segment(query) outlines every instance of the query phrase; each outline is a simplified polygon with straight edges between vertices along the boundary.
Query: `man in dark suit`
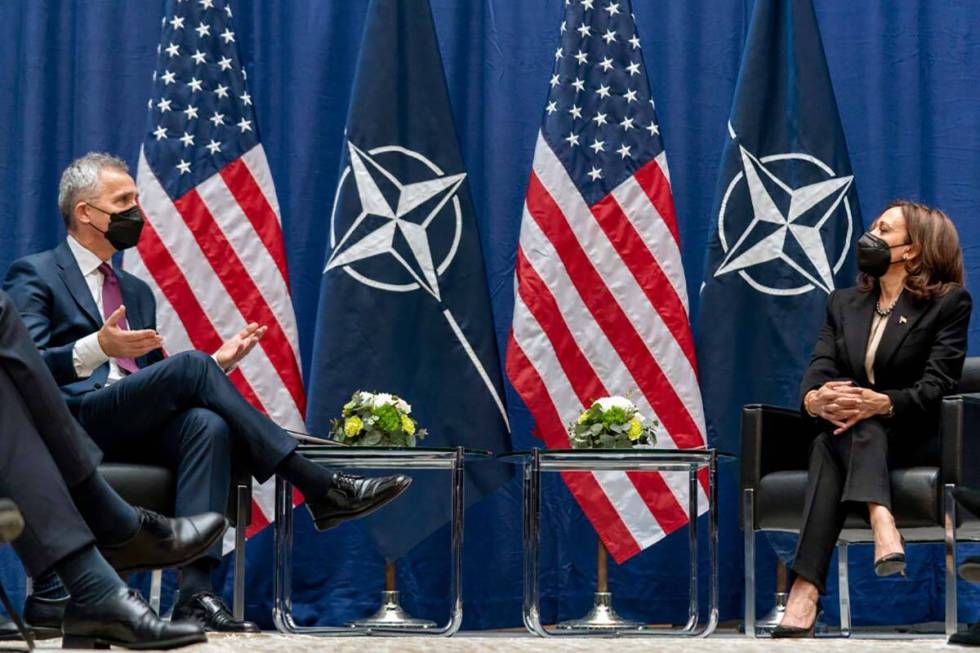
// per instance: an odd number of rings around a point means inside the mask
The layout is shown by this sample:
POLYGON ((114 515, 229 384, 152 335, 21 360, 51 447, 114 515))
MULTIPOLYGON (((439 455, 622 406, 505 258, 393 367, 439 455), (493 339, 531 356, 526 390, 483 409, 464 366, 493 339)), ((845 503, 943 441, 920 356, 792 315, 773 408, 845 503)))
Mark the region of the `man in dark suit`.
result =
MULTIPOLYGON (((258 343, 266 328, 251 324, 213 353, 185 352, 166 358, 156 329, 155 300, 146 283, 111 264, 112 255, 137 243, 143 221, 137 202, 137 188, 123 161, 106 154, 87 154, 69 165, 62 175, 58 202, 69 237, 54 249, 20 259, 8 271, 4 284, 17 306, 32 337, 62 391, 73 414, 112 461, 137 462, 145 460, 168 461, 177 471, 176 515, 192 514, 205 509, 222 511, 227 504, 232 454, 242 456, 253 476, 262 481, 277 473, 303 492, 317 528, 324 529, 375 510, 401 493, 411 481, 403 476, 366 479, 327 471, 295 452, 296 440, 246 402, 225 375, 258 343)), ((174 619, 193 618, 215 631, 256 631, 254 624, 235 620, 212 588, 210 574, 222 554, 218 543, 206 557, 182 569, 174 619)))
POLYGON ((201 627, 191 624, 169 624, 159 619, 137 593, 130 591, 113 569, 128 571, 186 563, 204 554, 224 534, 226 520, 219 512, 170 520, 151 512, 129 506, 108 485, 96 470, 102 455, 71 414, 7 294, 0 291, 0 420, 0 496, 12 498, 21 511, 26 528, 12 545, 30 574, 36 577, 50 571, 57 574, 71 592, 62 624, 66 647, 99 642, 164 649, 205 640, 201 627))

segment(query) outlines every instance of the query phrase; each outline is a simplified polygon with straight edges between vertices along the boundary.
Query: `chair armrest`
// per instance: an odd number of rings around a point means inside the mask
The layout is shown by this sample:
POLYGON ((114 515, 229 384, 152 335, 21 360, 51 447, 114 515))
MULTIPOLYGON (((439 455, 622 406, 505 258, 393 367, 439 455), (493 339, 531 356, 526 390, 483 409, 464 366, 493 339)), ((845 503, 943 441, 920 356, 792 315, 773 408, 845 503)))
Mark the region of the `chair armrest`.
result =
POLYGON ((963 485, 980 489, 980 393, 944 396, 941 407, 941 428, 940 433, 941 461, 941 477, 944 484, 963 485))
POLYGON ((743 406, 741 428, 741 489, 756 488, 760 479, 770 472, 786 470, 804 470, 808 469, 809 449, 816 432, 797 410, 754 404, 743 406))

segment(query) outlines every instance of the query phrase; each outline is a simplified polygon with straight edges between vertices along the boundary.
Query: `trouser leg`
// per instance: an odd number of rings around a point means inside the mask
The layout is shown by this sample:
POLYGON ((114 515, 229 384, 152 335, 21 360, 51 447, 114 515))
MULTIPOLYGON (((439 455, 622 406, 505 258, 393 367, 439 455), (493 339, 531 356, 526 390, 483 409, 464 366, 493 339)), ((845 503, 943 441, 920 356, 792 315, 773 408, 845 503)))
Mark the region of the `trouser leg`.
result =
POLYGON ((0 290, 0 365, 11 383, 6 389, 20 397, 25 412, 33 418, 35 434, 40 436, 66 484, 71 487, 90 476, 101 459, 101 453, 89 436, 73 418, 52 375, 37 349, 9 295, 0 290))
POLYGON ((27 407, 10 376, 0 366, 0 480, 0 496, 10 497, 17 505, 25 519, 25 529, 19 538, 13 542, 13 547, 31 575, 36 576, 53 567, 56 562, 94 543, 95 538, 77 510, 61 472, 35 425, 27 407))
POLYGON ((79 420, 108 452, 114 442, 162 429, 177 415, 192 408, 206 408, 219 415, 229 427, 236 449, 246 456, 253 476, 262 481, 269 478, 278 464, 296 448, 296 442, 280 427, 249 404, 212 359, 202 352, 183 352, 146 368, 115 383, 85 396, 79 409, 79 420))
MULTIPOLYGON (((230 487, 232 452, 232 437, 227 423, 217 413, 201 408, 194 408, 180 414, 163 430, 161 445, 166 462, 176 470, 175 516, 179 517, 208 512, 226 513, 228 504, 230 487)), ((221 560, 222 542, 218 541, 205 555, 216 563, 221 560)))
POLYGON ((826 593, 826 579, 832 555, 846 516, 846 505, 842 503, 844 473, 830 435, 823 433, 816 438, 811 446, 806 495, 801 531, 792 569, 798 575, 815 584, 822 594, 826 593))
POLYGON ((840 437, 837 444, 840 460, 844 462, 846 479, 844 485, 842 500, 863 503, 873 502, 891 508, 890 474, 888 467, 888 440, 887 433, 882 423, 876 418, 861 421, 840 437))

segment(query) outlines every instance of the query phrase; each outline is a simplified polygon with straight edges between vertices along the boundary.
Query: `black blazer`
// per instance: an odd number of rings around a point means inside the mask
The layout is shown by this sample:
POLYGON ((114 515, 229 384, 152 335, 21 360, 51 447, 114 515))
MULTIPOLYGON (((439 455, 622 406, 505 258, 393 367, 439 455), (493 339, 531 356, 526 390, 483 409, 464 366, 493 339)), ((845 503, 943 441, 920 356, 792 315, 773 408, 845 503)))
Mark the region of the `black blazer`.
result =
POLYGON ((831 292, 828 301, 826 318, 801 385, 801 402, 806 393, 831 380, 850 379, 858 385, 889 395, 896 411, 889 421, 893 430, 919 430, 924 426, 934 431, 942 397, 953 392, 959 382, 967 347, 967 334, 972 304, 969 292, 962 287, 955 287, 945 295, 927 300, 915 300, 907 291, 901 294, 889 318, 874 359, 874 384, 870 383, 863 367, 874 307, 878 296, 877 291, 863 292, 858 287, 831 292))
MULTIPOLYGON (((109 364, 105 363, 86 378, 80 379, 74 371, 72 352, 76 341, 102 327, 103 320, 66 240, 53 249, 19 259, 8 269, 3 285, 13 300, 34 342, 68 402, 73 407, 80 396, 102 387, 108 375, 109 364)), ((156 329, 155 300, 149 286, 139 278, 115 267, 123 301, 127 308, 126 318, 130 329, 156 329)), ((136 359, 137 365, 141 368, 163 359, 163 352, 158 349, 136 359)))

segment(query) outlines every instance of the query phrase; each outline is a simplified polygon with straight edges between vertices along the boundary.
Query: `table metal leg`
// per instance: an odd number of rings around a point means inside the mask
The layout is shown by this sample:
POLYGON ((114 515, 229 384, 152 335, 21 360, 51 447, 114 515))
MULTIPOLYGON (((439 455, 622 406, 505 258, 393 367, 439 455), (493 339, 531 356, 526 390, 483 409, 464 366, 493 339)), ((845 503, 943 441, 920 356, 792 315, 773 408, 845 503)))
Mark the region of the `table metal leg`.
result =
POLYGON ((944 527, 945 589, 945 630, 947 637, 953 634, 958 630, 957 597, 956 504, 952 492, 955 486, 951 484, 944 484, 944 527))
POLYGON ((756 626, 755 567, 754 497, 754 489, 748 488, 743 491, 744 583, 744 630, 747 637, 757 638, 756 626))
POLYGON ((840 633, 842 637, 850 637, 851 631, 851 617, 849 593, 848 552, 848 543, 844 541, 839 541, 837 546, 838 556, 838 574, 839 596, 840 622, 840 633))
POLYGON ((524 583, 523 614, 524 624, 529 631, 539 636, 548 636, 540 621, 539 590, 539 545, 540 533, 539 529, 540 511, 540 458, 539 451, 535 449, 523 469, 523 484, 524 522, 523 528, 524 562, 524 583))
POLYGON ((709 466, 709 543, 710 573, 709 619, 702 636, 706 637, 713 633, 719 623, 719 564, 718 547, 719 539, 718 516, 717 452, 712 450, 709 466))
POLYGON ((688 526, 689 530, 689 618, 687 624, 683 627, 683 632, 692 632, 697 628, 699 621, 698 593, 699 585, 698 562, 698 498, 699 488, 697 476, 697 467, 692 465, 688 472, 689 478, 688 526))
POLYGON ((250 488, 246 485, 240 483, 236 488, 236 518, 233 587, 233 615, 236 620, 243 620, 245 611, 245 581, 246 559, 246 531, 249 523, 251 496, 250 488))

